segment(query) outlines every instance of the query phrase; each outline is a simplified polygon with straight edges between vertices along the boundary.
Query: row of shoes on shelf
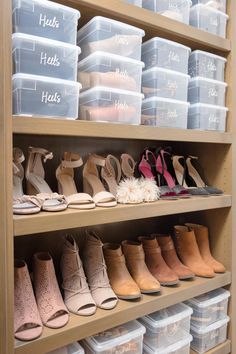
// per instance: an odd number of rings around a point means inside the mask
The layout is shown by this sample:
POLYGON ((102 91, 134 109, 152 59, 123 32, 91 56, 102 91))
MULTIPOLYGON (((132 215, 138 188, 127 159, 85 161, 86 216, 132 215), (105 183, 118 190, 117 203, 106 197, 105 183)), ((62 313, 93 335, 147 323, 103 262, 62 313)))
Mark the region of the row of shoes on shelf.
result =
POLYGON ((14 280, 15 288, 15 337, 20 340, 32 340, 40 336, 43 330, 43 325, 50 328, 59 328, 65 326, 69 320, 69 312, 83 316, 93 315, 98 307, 105 310, 113 309, 118 304, 118 298, 126 300, 139 299, 142 294, 159 294, 162 286, 177 286, 180 280, 192 279, 196 276, 211 278, 217 273, 225 272, 225 267, 212 257, 209 244, 208 227, 196 224, 185 224, 185 226, 175 226, 173 240, 170 235, 156 234, 149 236, 141 236, 135 241, 124 240, 121 244, 111 243, 103 244, 99 237, 93 232, 86 232, 85 242, 80 259, 79 249, 75 240, 71 235, 65 236, 60 263, 64 302, 59 288, 51 255, 47 252, 38 252, 33 255, 33 287, 27 265, 24 260, 15 259, 15 276, 14 280))
POLYGON ((56 170, 56 176, 58 183, 58 193, 54 193, 46 181, 43 163, 53 158, 53 153, 41 148, 29 147, 29 154, 25 173, 27 189, 27 195, 23 193, 22 183, 24 176, 24 170, 22 163, 25 159, 22 151, 18 148, 13 148, 13 213, 18 214, 30 214, 37 213, 41 210, 48 211, 61 211, 67 208, 82 209, 92 209, 96 207, 115 207, 117 203, 126 204, 135 204, 145 202, 151 202, 161 199, 169 199, 188 198, 193 195, 210 196, 224 193, 218 188, 206 186, 199 173, 196 166, 197 157, 189 156, 185 158, 171 153, 171 148, 162 148, 150 147, 144 150, 139 161, 135 162, 131 155, 125 153, 121 154, 120 159, 110 154, 105 157, 94 154, 89 155, 83 169, 83 193, 78 193, 74 178, 74 169, 83 166, 83 161, 79 153, 65 152, 60 164, 56 170))

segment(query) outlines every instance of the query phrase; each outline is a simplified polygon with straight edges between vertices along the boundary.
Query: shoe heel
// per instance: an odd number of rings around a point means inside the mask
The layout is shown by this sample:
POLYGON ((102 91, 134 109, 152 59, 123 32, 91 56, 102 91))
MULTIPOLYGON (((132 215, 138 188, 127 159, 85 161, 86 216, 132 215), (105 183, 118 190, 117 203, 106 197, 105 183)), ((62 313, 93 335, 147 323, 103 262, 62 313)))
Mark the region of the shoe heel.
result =
POLYGON ((36 195, 40 192, 28 181, 26 183, 27 194, 30 195, 36 195))

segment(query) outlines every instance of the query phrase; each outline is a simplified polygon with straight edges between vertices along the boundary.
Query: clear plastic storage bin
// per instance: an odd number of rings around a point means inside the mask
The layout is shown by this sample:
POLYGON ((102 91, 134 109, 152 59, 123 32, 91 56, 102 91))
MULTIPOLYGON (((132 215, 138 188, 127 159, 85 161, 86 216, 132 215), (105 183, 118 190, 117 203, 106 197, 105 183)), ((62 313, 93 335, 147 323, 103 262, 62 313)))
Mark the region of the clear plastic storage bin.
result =
POLYGON ((222 12, 206 6, 202 4, 197 4, 190 9, 190 25, 191 25, 200 29, 225 38, 226 36, 226 27, 229 16, 222 12))
POLYGON ((184 23, 189 25, 190 6, 191 8, 192 2, 189 0, 142 0, 142 7, 150 10, 170 18, 184 23))
POLYGON ((189 81, 188 94, 188 100, 191 104, 198 103, 203 103, 213 105, 225 106, 225 99, 227 84, 223 82, 205 78, 199 77, 195 77, 197 78, 193 78, 189 81))
POLYGON ((192 0, 192 4, 194 5, 199 4, 205 4, 203 5, 211 7, 215 9, 223 12, 226 13, 226 0, 192 0))
POLYGON ((104 86, 122 89, 139 92, 141 91, 141 82, 143 63, 135 60, 117 55, 104 52, 95 52, 81 61, 78 66, 78 77, 79 81, 82 85, 82 89, 85 90, 97 86, 104 86))
POLYGON ((97 86, 80 94, 80 110, 79 119, 85 120, 106 122, 115 123, 130 124, 139 125, 141 121, 141 105, 143 96, 142 94, 130 91, 97 86))
POLYGON ((187 101, 188 86, 189 80, 189 76, 185 74, 162 68, 154 67, 143 72, 142 77, 142 91, 146 98, 150 97, 155 96, 173 99, 187 101))
POLYGON ((191 50, 190 48, 175 42, 164 39, 162 38, 156 37, 149 40, 142 45, 142 60, 145 64, 145 68, 146 70, 152 67, 160 67, 171 70, 177 71, 186 74, 188 73, 188 61, 191 50))
POLYGON ((225 107, 196 103, 198 104, 190 105, 188 113, 188 129, 207 130, 219 131, 224 132, 226 129, 226 120, 228 109, 225 107))
POLYGON ((124 2, 140 7, 142 7, 142 0, 123 0, 124 2))
POLYGON ((183 339, 160 350, 158 349, 154 349, 154 350, 149 347, 144 343, 144 348, 143 353, 146 354, 189 354, 190 352, 190 344, 192 340, 192 336, 190 335, 187 336, 187 337, 183 339))
POLYGON ((143 335, 145 332, 145 328, 137 321, 132 321, 100 333, 92 337, 90 337, 82 341, 83 346, 86 354, 101 353, 101 354, 116 353, 139 354, 143 354, 143 335))
POLYGON ((44 37, 76 45, 77 23, 80 16, 80 11, 61 5, 52 1, 42 0, 13 0, 13 13, 12 17, 13 25, 13 32, 19 32, 37 36, 44 37))
POLYGON ((201 295, 185 302, 193 309, 193 314, 191 320, 191 324, 195 326, 206 327, 213 323, 222 319, 226 317, 227 315, 228 304, 228 300, 230 296, 230 292, 222 288, 217 289, 205 294, 201 295))
POLYGON ((155 97, 151 97, 143 101, 142 107, 142 111, 141 124, 153 126, 174 128, 185 129, 187 128, 187 120, 189 103, 183 101, 179 101, 165 98, 155 97))
POLYGON ((83 354, 85 353, 84 350, 79 343, 76 342, 71 344, 66 347, 62 348, 52 351, 49 353, 47 354, 60 354, 63 352, 60 350, 65 349, 66 353, 69 354, 83 354))
POLYGON ((190 318, 192 313, 192 309, 184 304, 180 303, 138 319, 146 328, 146 332, 144 336, 144 343, 153 350, 158 350, 158 352, 166 349, 166 347, 177 342, 181 340, 189 337, 190 327, 190 318))
POLYGON ((83 27, 78 31, 77 42, 81 49, 81 54, 80 59, 84 58, 90 54, 96 51, 102 51, 132 58, 140 61, 141 55, 141 49, 142 37, 146 34, 143 30, 127 24, 111 19, 99 16, 96 16, 91 20, 83 27))
POLYGON ((57 41, 51 40, 41 37, 31 36, 26 34, 16 33, 12 35, 13 45, 12 51, 13 57, 13 67, 14 73, 24 73, 38 75, 61 78, 67 80, 77 81, 77 68, 78 56, 80 52, 80 48, 75 46, 57 41))
POLYGON ((79 83, 75 82, 35 75, 19 74, 15 74, 12 79, 13 83, 13 114, 17 115, 40 116, 45 116, 75 119, 78 117, 78 109, 79 93, 81 86, 79 83))
POLYGON ((199 327, 191 326, 191 333, 193 337, 193 340, 191 344, 191 348, 195 351, 201 354, 206 352, 222 343, 226 340, 227 336, 227 325, 229 321, 229 317, 226 317, 226 318, 216 322, 207 327, 203 328, 199 327))
POLYGON ((198 50, 194 50, 190 55, 189 60, 189 74, 191 77, 195 77, 199 76, 204 77, 211 79, 220 81, 224 81, 225 69, 225 67, 227 60, 223 57, 206 52, 198 50))

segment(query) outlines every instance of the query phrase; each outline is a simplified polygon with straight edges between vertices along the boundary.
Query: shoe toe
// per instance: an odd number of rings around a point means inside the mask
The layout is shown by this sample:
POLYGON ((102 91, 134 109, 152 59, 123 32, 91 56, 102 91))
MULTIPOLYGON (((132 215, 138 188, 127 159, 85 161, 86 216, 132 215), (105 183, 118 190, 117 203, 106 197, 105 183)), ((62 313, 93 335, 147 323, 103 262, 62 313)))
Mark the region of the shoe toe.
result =
POLYGON ((22 341, 28 341, 33 340, 41 336, 43 330, 42 326, 36 326, 38 327, 30 328, 25 328, 16 332, 15 333, 15 338, 22 341))
POLYGON ((61 311, 59 311, 58 316, 55 315, 45 323, 43 324, 47 327, 55 329, 60 328, 64 326, 68 323, 69 319, 69 314, 64 312, 63 314, 60 314, 61 311))

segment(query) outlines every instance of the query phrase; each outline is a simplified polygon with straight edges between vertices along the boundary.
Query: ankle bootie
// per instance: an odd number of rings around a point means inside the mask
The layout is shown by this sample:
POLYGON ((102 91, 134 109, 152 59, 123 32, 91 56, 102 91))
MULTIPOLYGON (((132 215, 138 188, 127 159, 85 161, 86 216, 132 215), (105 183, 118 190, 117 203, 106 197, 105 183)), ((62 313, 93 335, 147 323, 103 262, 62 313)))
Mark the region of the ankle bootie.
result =
POLYGON ((44 325, 50 328, 58 328, 62 327, 66 325, 69 319, 68 311, 65 306, 61 295, 57 281, 53 263, 52 259, 49 253, 45 252, 34 254, 34 284, 37 304, 42 321, 44 325))
POLYGON ((163 235, 158 234, 154 235, 156 236, 158 243, 161 249, 161 253, 164 260, 169 267, 171 269, 175 272, 180 280, 183 280, 192 278, 196 275, 193 272, 180 261, 176 253, 174 245, 172 238, 168 235, 163 235))
POLYGON ((87 233, 85 245, 83 255, 83 262, 85 271, 92 296, 97 306, 103 309, 110 309, 114 308, 117 304, 118 300, 110 285, 107 273, 107 270, 103 254, 102 247, 103 245, 101 241, 98 236, 93 233, 87 233))
POLYGON ((196 238, 200 253, 205 263, 213 269, 215 273, 224 273, 226 270, 223 264, 214 259, 211 253, 210 248, 209 241, 208 228, 205 226, 200 225, 196 224, 189 223, 185 224, 185 225, 194 231, 196 238))
POLYGON ((32 340, 37 338, 41 335, 43 330, 42 323, 38 310, 34 294, 30 277, 26 263, 22 260, 15 260, 14 271, 14 332, 15 338, 24 341, 32 340))
POLYGON ((81 260, 79 256, 79 252, 77 244, 72 236, 66 236, 63 248, 61 260, 61 269, 63 280, 62 288, 64 289, 64 300, 67 307, 69 311, 78 315, 87 316, 94 314, 96 310, 96 305, 91 295, 84 272, 81 260))
POLYGON ((132 278, 126 266, 125 259, 120 245, 108 243, 103 245, 103 252, 107 267, 108 276, 111 284, 112 288, 118 297, 122 299, 135 299, 141 297, 140 289, 132 278))
POLYGON ((189 228, 185 226, 174 226, 175 237, 176 245, 176 249, 179 256, 184 265, 191 269, 192 272, 197 276, 211 278, 215 276, 213 269, 206 264, 202 258, 198 247, 195 235, 193 230, 189 230, 189 228))
POLYGON ((127 267, 132 277, 139 287, 142 294, 143 293, 155 293, 160 291, 160 283, 156 279, 149 271, 145 262, 145 257, 143 249, 142 244, 138 242, 127 241, 123 241, 122 246, 126 261, 127 267))
POLYGON ((155 236, 151 237, 140 237, 138 238, 141 243, 142 243, 145 255, 145 261, 149 270, 154 277, 160 282, 160 284, 165 286, 174 285, 178 284, 179 280, 179 279, 176 273, 171 269, 169 267, 166 263, 162 256, 160 247, 159 246, 157 240, 155 236))

